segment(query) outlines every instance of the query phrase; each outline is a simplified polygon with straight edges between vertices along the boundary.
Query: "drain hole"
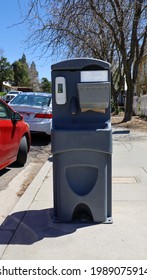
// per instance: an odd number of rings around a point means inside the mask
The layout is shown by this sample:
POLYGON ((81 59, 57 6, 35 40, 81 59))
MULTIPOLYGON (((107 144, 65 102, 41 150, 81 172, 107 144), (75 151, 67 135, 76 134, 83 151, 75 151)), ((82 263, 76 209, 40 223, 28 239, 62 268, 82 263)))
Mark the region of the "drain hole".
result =
POLYGON ((78 204, 74 210, 72 217, 72 221, 77 222, 93 222, 93 219, 92 214, 88 206, 84 204, 79 204, 79 206, 78 204))

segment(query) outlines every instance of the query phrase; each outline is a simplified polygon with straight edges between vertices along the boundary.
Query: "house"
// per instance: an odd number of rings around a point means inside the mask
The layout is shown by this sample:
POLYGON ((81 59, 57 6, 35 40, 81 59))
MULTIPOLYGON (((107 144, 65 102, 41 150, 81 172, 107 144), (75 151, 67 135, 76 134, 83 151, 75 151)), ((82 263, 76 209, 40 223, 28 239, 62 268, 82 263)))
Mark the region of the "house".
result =
POLYGON ((8 82, 4 81, 3 84, 3 92, 7 93, 12 90, 17 91, 30 92, 34 90, 30 87, 25 87, 17 86, 13 86, 8 82))
POLYGON ((6 93, 10 91, 12 88, 11 84, 8 82, 4 81, 2 87, 3 92, 7 92, 6 93))
POLYGON ((139 66, 138 70, 138 74, 136 82, 136 95, 139 96, 143 95, 147 95, 147 42, 146 44, 144 54, 140 63, 139 66))
POLYGON ((138 75, 137 77, 135 89, 136 89, 136 96, 133 97, 133 111, 136 115, 140 115, 147 116, 147 42, 146 44, 144 54, 141 61, 139 65, 138 71, 138 75))

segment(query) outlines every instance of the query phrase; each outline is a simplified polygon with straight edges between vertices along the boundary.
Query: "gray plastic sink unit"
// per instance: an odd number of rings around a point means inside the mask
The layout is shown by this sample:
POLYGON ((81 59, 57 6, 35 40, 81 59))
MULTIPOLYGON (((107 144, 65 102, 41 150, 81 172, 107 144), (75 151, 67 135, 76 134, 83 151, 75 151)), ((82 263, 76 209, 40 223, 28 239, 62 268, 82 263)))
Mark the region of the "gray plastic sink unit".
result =
POLYGON ((112 197, 111 193, 112 175, 111 165, 112 147, 112 134, 110 117, 111 107, 110 109, 111 79, 110 64, 104 61, 93 59, 82 58, 63 61, 56 64, 52 65, 52 69, 53 123, 51 135, 51 148, 53 156, 53 181, 54 203, 54 222, 77 222, 112 223, 112 197))

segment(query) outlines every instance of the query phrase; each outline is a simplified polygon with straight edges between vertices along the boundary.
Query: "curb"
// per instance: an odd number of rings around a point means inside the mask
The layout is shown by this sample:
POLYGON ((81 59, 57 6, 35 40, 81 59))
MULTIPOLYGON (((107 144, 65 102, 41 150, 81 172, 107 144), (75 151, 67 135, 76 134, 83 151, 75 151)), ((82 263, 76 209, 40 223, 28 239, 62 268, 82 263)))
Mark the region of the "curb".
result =
POLYGON ((42 185, 47 175, 51 170, 52 166, 52 164, 48 159, 42 167, 37 175, 28 187, 24 194, 22 196, 13 208, 4 221, 1 226, 1 240, 2 242, 0 248, 0 260, 2 260, 6 250, 10 243, 16 231, 24 217, 26 212, 29 208, 34 200, 42 185))
POLYGON ((49 160, 45 162, 45 163, 42 167, 37 175, 30 184, 25 192, 16 204, 9 214, 10 215, 15 212, 26 211, 28 210, 30 206, 38 192, 48 173, 49 172, 50 172, 52 167, 52 163, 49 160))

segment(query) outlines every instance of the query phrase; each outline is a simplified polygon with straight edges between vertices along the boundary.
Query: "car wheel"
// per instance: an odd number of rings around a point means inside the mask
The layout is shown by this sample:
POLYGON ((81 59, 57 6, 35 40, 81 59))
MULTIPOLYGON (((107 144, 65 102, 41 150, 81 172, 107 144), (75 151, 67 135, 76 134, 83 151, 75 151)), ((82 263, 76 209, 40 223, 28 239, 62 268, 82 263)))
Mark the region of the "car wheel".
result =
POLYGON ((27 140, 25 136, 23 137, 21 138, 23 139, 21 139, 18 153, 16 163, 20 166, 24 166, 24 164, 25 164, 27 160, 28 148, 27 140))

